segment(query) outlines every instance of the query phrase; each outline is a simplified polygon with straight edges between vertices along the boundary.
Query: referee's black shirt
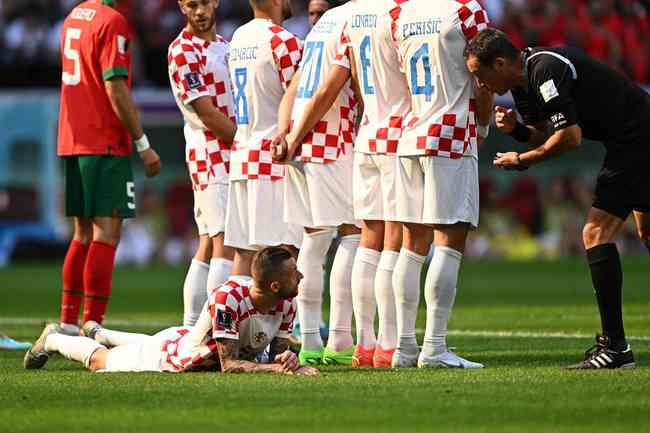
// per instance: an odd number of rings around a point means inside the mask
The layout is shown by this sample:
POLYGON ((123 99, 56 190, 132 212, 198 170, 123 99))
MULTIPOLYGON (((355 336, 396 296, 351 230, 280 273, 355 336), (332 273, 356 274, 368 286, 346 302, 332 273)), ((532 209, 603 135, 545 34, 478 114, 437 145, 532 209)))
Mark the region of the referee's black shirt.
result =
POLYGON ((646 160, 650 158, 650 96, 641 88, 615 70, 591 58, 579 49, 568 47, 548 48, 539 47, 525 49, 524 68, 529 85, 511 90, 517 109, 522 116, 525 124, 532 125, 542 121, 549 121, 556 131, 575 124, 579 125, 585 138, 603 142, 610 157, 617 153, 625 153, 625 159, 640 157, 646 160))

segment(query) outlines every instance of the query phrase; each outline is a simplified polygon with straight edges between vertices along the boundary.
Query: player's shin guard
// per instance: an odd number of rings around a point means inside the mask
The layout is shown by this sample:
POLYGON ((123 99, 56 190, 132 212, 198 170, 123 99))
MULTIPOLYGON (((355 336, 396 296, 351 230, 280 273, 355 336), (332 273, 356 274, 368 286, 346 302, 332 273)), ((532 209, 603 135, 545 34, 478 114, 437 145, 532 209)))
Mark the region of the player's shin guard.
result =
POLYGON ((433 356, 447 352, 446 344, 447 326, 455 300, 457 282, 462 258, 462 254, 452 248, 437 246, 434 252, 433 258, 429 267, 425 284, 425 296, 427 307, 427 315, 426 328, 422 352, 423 356, 433 356))
POLYGON ((300 283, 297 297, 302 344, 302 349, 306 351, 317 351, 321 349, 323 344, 320 334, 320 324, 322 320, 323 269, 327 252, 333 237, 333 230, 326 230, 313 233, 306 233, 298 256, 297 265, 299 271, 304 275, 300 283))
POLYGON ((83 323, 92 320, 101 324, 103 322, 111 292, 112 284, 112 276, 113 272, 116 247, 107 243, 97 241, 93 241, 90 245, 84 269, 84 290, 85 288, 83 323))
POLYGON ((363 247, 358 247, 354 261, 351 280, 352 286, 352 295, 357 337, 357 346, 367 349, 374 348, 376 344, 376 338, 374 328, 374 322, 376 310, 376 302, 374 290, 375 278, 380 257, 381 252, 363 247))
POLYGON ((351 276, 353 263, 360 240, 360 235, 351 235, 342 237, 334 261, 330 277, 330 335, 328 341, 328 348, 335 351, 341 351, 351 347, 353 343, 351 331, 352 309, 351 276))
POLYGON ((393 287, 395 294, 398 340, 397 347, 403 352, 411 354, 417 353, 418 348, 416 339, 415 326, 420 296, 420 279, 421 273, 426 257, 402 248, 393 273, 393 287))
POLYGON ((183 287, 183 302, 184 306, 183 323, 184 326, 194 326, 208 297, 206 288, 207 286, 209 271, 209 265, 197 259, 193 259, 187 272, 183 287))
POLYGON ((66 254, 62 270, 62 285, 63 287, 61 301, 60 322, 63 324, 77 325, 78 317, 80 308, 84 295, 84 282, 83 278, 84 272, 84 268, 88 252, 89 246, 72 239, 66 254))
POLYGON ((392 281, 394 269, 400 254, 389 250, 384 250, 381 255, 377 269, 377 274, 375 278, 375 294, 379 319, 377 343, 381 348, 387 350, 394 349, 397 345, 397 328, 395 298, 392 281))
POLYGON ((623 274, 619 254, 615 244, 609 243, 590 248, 586 252, 591 272, 593 285, 598 302, 603 332, 609 339, 612 349, 616 351, 624 350, 627 345, 624 329, 622 314, 622 286, 623 274))
POLYGON ((208 298, 213 290, 221 286, 228 278, 232 269, 233 261, 221 258, 212 258, 210 262, 206 288, 208 298))
POLYGON ((94 352, 105 347, 96 341, 86 337, 74 337, 61 334, 53 334, 48 336, 45 343, 45 350, 49 352, 57 352, 67 358, 84 364, 85 367, 89 368, 91 358, 94 352))

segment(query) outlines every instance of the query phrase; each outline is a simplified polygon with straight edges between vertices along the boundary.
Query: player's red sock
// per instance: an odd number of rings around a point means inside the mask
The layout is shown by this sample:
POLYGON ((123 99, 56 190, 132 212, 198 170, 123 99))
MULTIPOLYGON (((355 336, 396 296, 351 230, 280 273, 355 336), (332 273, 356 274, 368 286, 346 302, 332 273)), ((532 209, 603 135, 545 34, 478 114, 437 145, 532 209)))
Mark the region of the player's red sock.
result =
POLYGON ((85 290, 83 323, 92 320, 102 324, 111 292, 112 282, 112 277, 116 248, 109 244, 98 241, 93 241, 90 245, 84 271, 84 278, 83 276, 85 290))
POLYGON ((67 251, 63 265, 62 272, 62 289, 60 320, 61 323, 77 325, 78 316, 80 308, 84 295, 83 277, 85 264, 89 246, 75 240, 72 240, 67 251))

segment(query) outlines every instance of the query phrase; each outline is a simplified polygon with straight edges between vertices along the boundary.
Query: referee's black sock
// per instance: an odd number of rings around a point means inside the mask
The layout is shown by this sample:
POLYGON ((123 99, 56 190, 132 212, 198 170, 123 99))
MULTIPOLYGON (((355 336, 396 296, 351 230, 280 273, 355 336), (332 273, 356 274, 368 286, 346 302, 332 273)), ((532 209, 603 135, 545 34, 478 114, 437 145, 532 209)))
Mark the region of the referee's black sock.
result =
POLYGON ((625 350, 627 344, 625 337, 622 313, 622 268, 616 244, 610 243, 601 245, 588 249, 586 253, 591 272, 592 280, 599 306, 603 334, 610 338, 610 348, 617 351, 625 350))

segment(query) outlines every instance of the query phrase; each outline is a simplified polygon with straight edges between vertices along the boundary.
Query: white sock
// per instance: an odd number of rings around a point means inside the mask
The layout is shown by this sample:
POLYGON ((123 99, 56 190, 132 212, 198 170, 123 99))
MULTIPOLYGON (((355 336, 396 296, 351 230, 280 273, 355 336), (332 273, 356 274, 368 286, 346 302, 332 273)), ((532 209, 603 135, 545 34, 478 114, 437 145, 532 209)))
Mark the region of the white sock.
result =
POLYGON ((323 343, 320 334, 320 324, 322 320, 322 303, 324 267, 326 255, 333 238, 333 230, 328 230, 309 234, 305 233, 298 257, 297 264, 298 270, 304 275, 300 283, 297 299, 302 346, 303 350, 316 351, 321 350, 323 343))
POLYGON ((207 277, 206 290, 207 297, 209 297, 213 290, 221 286, 228 278, 233 265, 233 261, 221 258, 212 258, 209 265, 209 271, 207 277))
POLYGON ((51 334, 46 338, 45 345, 45 350, 49 352, 57 352, 69 359, 80 362, 88 369, 92 354, 97 350, 105 347, 96 341, 86 337, 76 336, 74 337, 61 334, 51 334))
POLYGON ((417 344, 415 328, 420 295, 420 280, 422 268, 426 257, 402 248, 393 272, 393 286, 395 295, 396 305, 397 328, 399 340, 398 341, 398 347, 401 351, 412 353, 417 352, 417 344))
POLYGON ((379 320, 377 343, 382 349, 389 350, 394 349, 397 345, 397 327, 395 298, 392 281, 394 268, 399 257, 399 253, 388 250, 384 250, 381 255, 377 269, 377 274, 375 278, 375 294, 377 305, 379 320))
POLYGON ((95 334, 95 341, 105 346, 112 347, 120 346, 128 344, 144 342, 142 341, 151 337, 145 334, 133 333, 111 330, 103 328, 95 334))
POLYGON ((183 324, 186 326, 192 326, 197 320, 203 306, 207 299, 206 289, 209 271, 209 265, 196 259, 193 259, 186 275, 183 289, 184 309, 183 324))
POLYGON ((444 353, 447 349, 446 343, 447 325, 450 318, 456 295, 456 288, 462 256, 460 252, 450 248, 437 246, 427 274, 425 285, 425 296, 427 307, 426 329, 422 353, 426 356, 432 356, 444 353))
POLYGON ((329 326, 330 332, 327 347, 335 351, 341 351, 353 346, 353 341, 351 331, 351 323, 353 311, 352 306, 352 296, 351 287, 352 269, 360 239, 360 235, 351 235, 342 237, 335 257, 330 276, 330 321, 329 326))
POLYGON ((374 327, 374 323, 376 308, 376 304, 374 288, 375 284, 375 277, 377 273, 377 266, 379 262, 381 253, 375 250, 362 247, 358 247, 352 270, 352 297, 356 327, 357 345, 367 349, 372 348, 376 345, 376 339, 374 327))

